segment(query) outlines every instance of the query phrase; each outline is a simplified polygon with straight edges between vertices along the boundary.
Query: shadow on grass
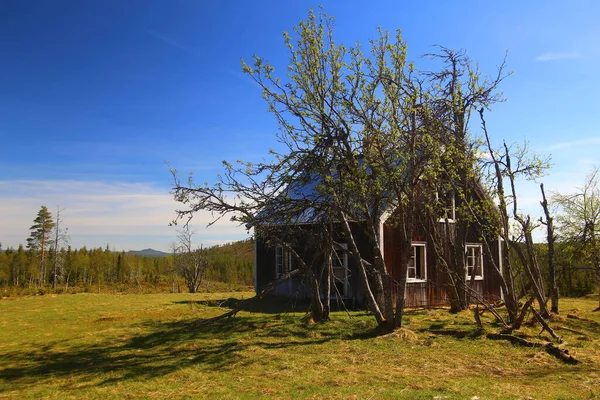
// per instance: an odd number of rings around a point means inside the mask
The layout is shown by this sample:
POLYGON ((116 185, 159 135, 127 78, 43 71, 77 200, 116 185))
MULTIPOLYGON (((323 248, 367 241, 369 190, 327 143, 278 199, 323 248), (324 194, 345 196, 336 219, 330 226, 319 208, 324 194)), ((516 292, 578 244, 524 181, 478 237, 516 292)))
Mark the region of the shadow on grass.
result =
MULTIPOLYGON (((33 384, 42 384, 64 378, 63 388, 77 390, 82 388, 109 385, 125 381, 138 381, 163 376, 191 366, 207 371, 226 371, 231 369, 272 362, 271 357, 276 353, 266 353, 258 357, 254 349, 272 350, 285 349, 278 356, 291 357, 307 346, 316 346, 337 340, 367 340, 381 335, 373 321, 359 318, 342 320, 338 319, 317 325, 307 325, 301 322, 297 315, 282 315, 290 304, 284 302, 249 302, 242 310, 252 313, 239 315, 231 319, 225 319, 209 324, 201 324, 197 318, 177 321, 148 320, 140 324, 130 325, 122 335, 114 337, 97 338, 95 342, 81 344, 65 341, 51 343, 34 350, 26 350, 0 355, 0 385, 17 391, 33 384)), ((209 301, 179 302, 200 307, 214 307, 231 308, 237 306, 237 299, 222 299, 209 301)), ((459 338, 478 338, 470 331, 456 331, 440 329, 436 334, 453 336, 459 338)))
POLYGON ((227 298, 206 300, 186 300, 173 302, 176 304, 188 304, 193 307, 218 307, 231 310, 238 306, 241 300, 241 306, 240 310, 253 313, 272 314, 283 314, 291 312, 304 312, 308 309, 309 303, 304 300, 297 300, 272 296, 270 296, 260 300, 255 297, 243 300, 231 297, 227 298))
POLYGON ((593 320, 572 315, 567 315, 567 322, 573 327, 582 330, 587 331, 591 334, 596 335, 600 335, 600 323, 593 320))
POLYGON ((437 335, 444 336, 449 336, 453 337, 457 339, 476 339, 481 337, 485 334, 484 330, 475 329, 467 330, 445 329, 424 329, 420 331, 426 332, 437 335))
POLYGON ((359 339, 352 334, 359 328, 345 330, 348 326, 343 323, 333 322, 329 324, 309 326, 302 323, 297 316, 274 317, 269 315, 251 315, 222 320, 209 324, 201 324, 195 319, 180 321, 150 321, 128 327, 127 339, 103 338, 94 343, 76 344, 65 341, 50 343, 39 349, 6 353, 0 361, 0 394, 3 381, 13 391, 34 384, 41 384, 66 377, 65 389, 72 388, 78 390, 82 388, 109 385, 122 381, 146 379, 163 376, 186 367, 195 366, 207 371, 226 370, 236 366, 267 362, 245 350, 252 348, 273 349, 292 349, 287 355, 300 350, 292 348, 322 344, 337 339, 359 339))

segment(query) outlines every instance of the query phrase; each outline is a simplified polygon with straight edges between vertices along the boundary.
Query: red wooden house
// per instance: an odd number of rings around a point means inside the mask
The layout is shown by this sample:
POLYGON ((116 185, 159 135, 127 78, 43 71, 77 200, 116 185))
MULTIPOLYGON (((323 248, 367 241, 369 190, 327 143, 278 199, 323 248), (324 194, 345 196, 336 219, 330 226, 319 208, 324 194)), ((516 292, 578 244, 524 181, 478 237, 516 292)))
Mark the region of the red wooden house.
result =
MULTIPOLYGON (((449 304, 447 292, 448 284, 446 275, 436 261, 433 244, 429 242, 426 227, 417 228, 413 237, 411 257, 407 273, 405 304, 408 307, 423 307, 444 305, 449 304)), ((498 300, 502 297, 498 273, 494 265, 501 266, 501 246, 498 238, 487 238, 488 247, 482 243, 483 231, 471 226, 467 236, 467 242, 465 253, 467 281, 478 292, 489 301, 498 300)), ((286 272, 295 268, 295 261, 282 246, 271 244, 261 236, 257 228, 255 246, 255 289, 257 293, 263 290, 267 284, 286 272)), ((334 253, 333 262, 332 297, 344 300, 345 304, 360 307, 365 305, 364 286, 360 279, 353 258, 345 252, 339 250, 334 253)), ((380 240, 386 269, 395 281, 399 281, 400 261, 400 239, 399 230, 392 222, 391 218, 382 217, 379 234, 384 239, 380 240)), ((274 290, 275 294, 281 296, 304 298, 310 293, 308 284, 299 277, 289 279, 274 290)), ((372 260, 372 251, 367 244, 366 238, 362 237, 358 222, 353 224, 354 237, 363 258, 372 260)), ((317 224, 304 212, 303 216, 287 224, 293 224, 304 234, 317 224)), ((294 238, 294 248, 298 254, 308 256, 312 249, 303 246, 304 241, 300 238, 294 238)), ((453 207, 452 217, 438 222, 447 231, 451 232, 456 216, 453 207)), ((484 193, 478 188, 476 195, 482 200, 484 193)), ((342 236, 337 234, 336 242, 344 244, 342 236)))

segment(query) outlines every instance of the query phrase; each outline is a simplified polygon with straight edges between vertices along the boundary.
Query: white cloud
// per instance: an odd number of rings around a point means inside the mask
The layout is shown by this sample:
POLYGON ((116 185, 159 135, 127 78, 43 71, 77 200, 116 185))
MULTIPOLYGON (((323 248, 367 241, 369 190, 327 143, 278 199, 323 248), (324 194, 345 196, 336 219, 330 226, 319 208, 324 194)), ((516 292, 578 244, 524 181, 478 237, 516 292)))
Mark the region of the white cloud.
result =
MULTIPOLYGON (((29 229, 41 205, 45 205, 55 214, 56 206, 64 210, 61 214, 74 247, 103 247, 107 244, 118 250, 140 249, 146 247, 152 247, 161 250, 168 250, 170 244, 175 238, 175 228, 167 226, 175 216, 175 210, 179 207, 170 194, 146 184, 112 183, 89 181, 53 181, 15 180, 13 181, 0 181, 0 241, 4 247, 15 246, 26 241, 29 234, 29 229)), ((205 230, 205 226, 213 219, 209 213, 197 213, 192 221, 196 235, 196 242, 207 245, 223 243, 245 237, 245 229, 225 219, 205 230)))
POLYGON ((551 61, 571 59, 578 59, 584 57, 580 53, 576 52, 549 52, 543 54, 536 57, 535 60, 544 62, 547 61, 551 61))
POLYGON ((552 144, 541 149, 543 151, 551 151, 565 149, 567 148, 580 147, 600 144, 600 137, 593 137, 589 138, 581 139, 567 142, 561 142, 552 144))

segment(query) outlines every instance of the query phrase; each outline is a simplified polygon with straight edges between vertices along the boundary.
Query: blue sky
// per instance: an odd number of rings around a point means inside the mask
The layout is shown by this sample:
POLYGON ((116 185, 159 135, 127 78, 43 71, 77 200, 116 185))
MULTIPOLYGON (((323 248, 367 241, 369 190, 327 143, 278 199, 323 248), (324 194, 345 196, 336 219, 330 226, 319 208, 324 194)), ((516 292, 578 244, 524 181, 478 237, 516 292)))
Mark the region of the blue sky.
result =
MULTIPOLYGON (((419 63, 419 56, 432 50, 434 44, 467 51, 485 73, 492 74, 508 49, 508 68, 515 73, 500 86, 507 101, 495 106, 488 116, 488 127, 497 143, 528 140, 535 151, 552 155, 553 168, 543 180, 548 189, 568 192, 581 183, 592 164, 600 164, 600 122, 597 95, 600 91, 600 3, 589 1, 482 2, 474 1, 371 2, 353 1, 116 1, 4 0, 0 2, 0 196, 0 241, 4 247, 25 243, 30 226, 40 206, 60 207, 74 247, 107 246, 120 250, 151 248, 167 251, 176 234, 168 225, 177 206, 169 194, 172 181, 165 160, 184 174, 193 171, 198 182, 212 181, 221 168, 221 160, 258 160, 275 144, 276 125, 256 87, 241 71, 239 58, 250 59, 254 53, 267 59, 280 71, 285 71, 287 55, 282 36, 320 4, 336 19, 335 40, 350 45, 375 37, 377 26, 393 31, 400 28, 408 45, 409 58, 419 63)), ((245 230, 225 221, 205 230, 209 215, 199 215, 194 222, 197 242, 211 245, 245 237, 245 230)), ((521 203, 526 211, 539 215, 536 185, 524 185, 521 203)))

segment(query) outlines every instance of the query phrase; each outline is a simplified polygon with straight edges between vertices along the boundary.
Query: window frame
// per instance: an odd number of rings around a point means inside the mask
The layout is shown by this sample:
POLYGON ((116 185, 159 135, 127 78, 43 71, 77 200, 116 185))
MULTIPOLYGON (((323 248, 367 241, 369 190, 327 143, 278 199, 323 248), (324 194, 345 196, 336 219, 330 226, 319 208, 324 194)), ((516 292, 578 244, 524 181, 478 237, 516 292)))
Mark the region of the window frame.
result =
MULTIPOLYGON (((331 265, 332 269, 332 282, 335 286, 336 279, 339 279, 335 275, 335 270, 341 270, 344 272, 343 285, 343 292, 339 294, 343 297, 349 297, 349 276, 348 255, 347 251, 348 247, 348 243, 338 243, 343 249, 342 257, 339 257, 338 251, 334 247, 332 253, 332 261, 331 265), (335 258, 342 263, 338 267, 334 263, 335 258)), ((331 293, 331 297, 336 297, 338 293, 331 293)), ((342 251, 341 248, 339 251, 342 251)))
POLYGON ((412 264, 417 258, 417 249, 422 252, 422 277, 417 277, 417 271, 416 267, 407 266, 407 283, 422 283, 427 281, 427 242, 411 242, 411 253, 412 251, 411 260, 412 264), (415 278, 409 278, 409 272, 410 268, 415 268, 415 278))
POLYGON ((275 276, 276 278, 282 275, 283 275, 284 271, 285 259, 285 253, 283 247, 283 246, 278 244, 275 248, 275 276))
POLYGON ((286 251, 282 245, 278 244, 275 248, 275 274, 276 278, 287 273, 292 271, 294 268, 293 262, 293 258, 292 254, 288 251, 286 251))
POLYGON ((472 259, 474 260, 479 259, 480 270, 481 274, 477 274, 477 270, 475 270, 476 273, 473 279, 477 281, 485 279, 484 278, 483 250, 482 244, 476 243, 467 243, 465 247, 465 260, 466 278, 467 282, 471 280, 471 274, 469 270, 471 268, 476 268, 476 266, 469 266, 469 260, 472 259), (471 255, 469 251, 477 251, 478 253, 471 255))

